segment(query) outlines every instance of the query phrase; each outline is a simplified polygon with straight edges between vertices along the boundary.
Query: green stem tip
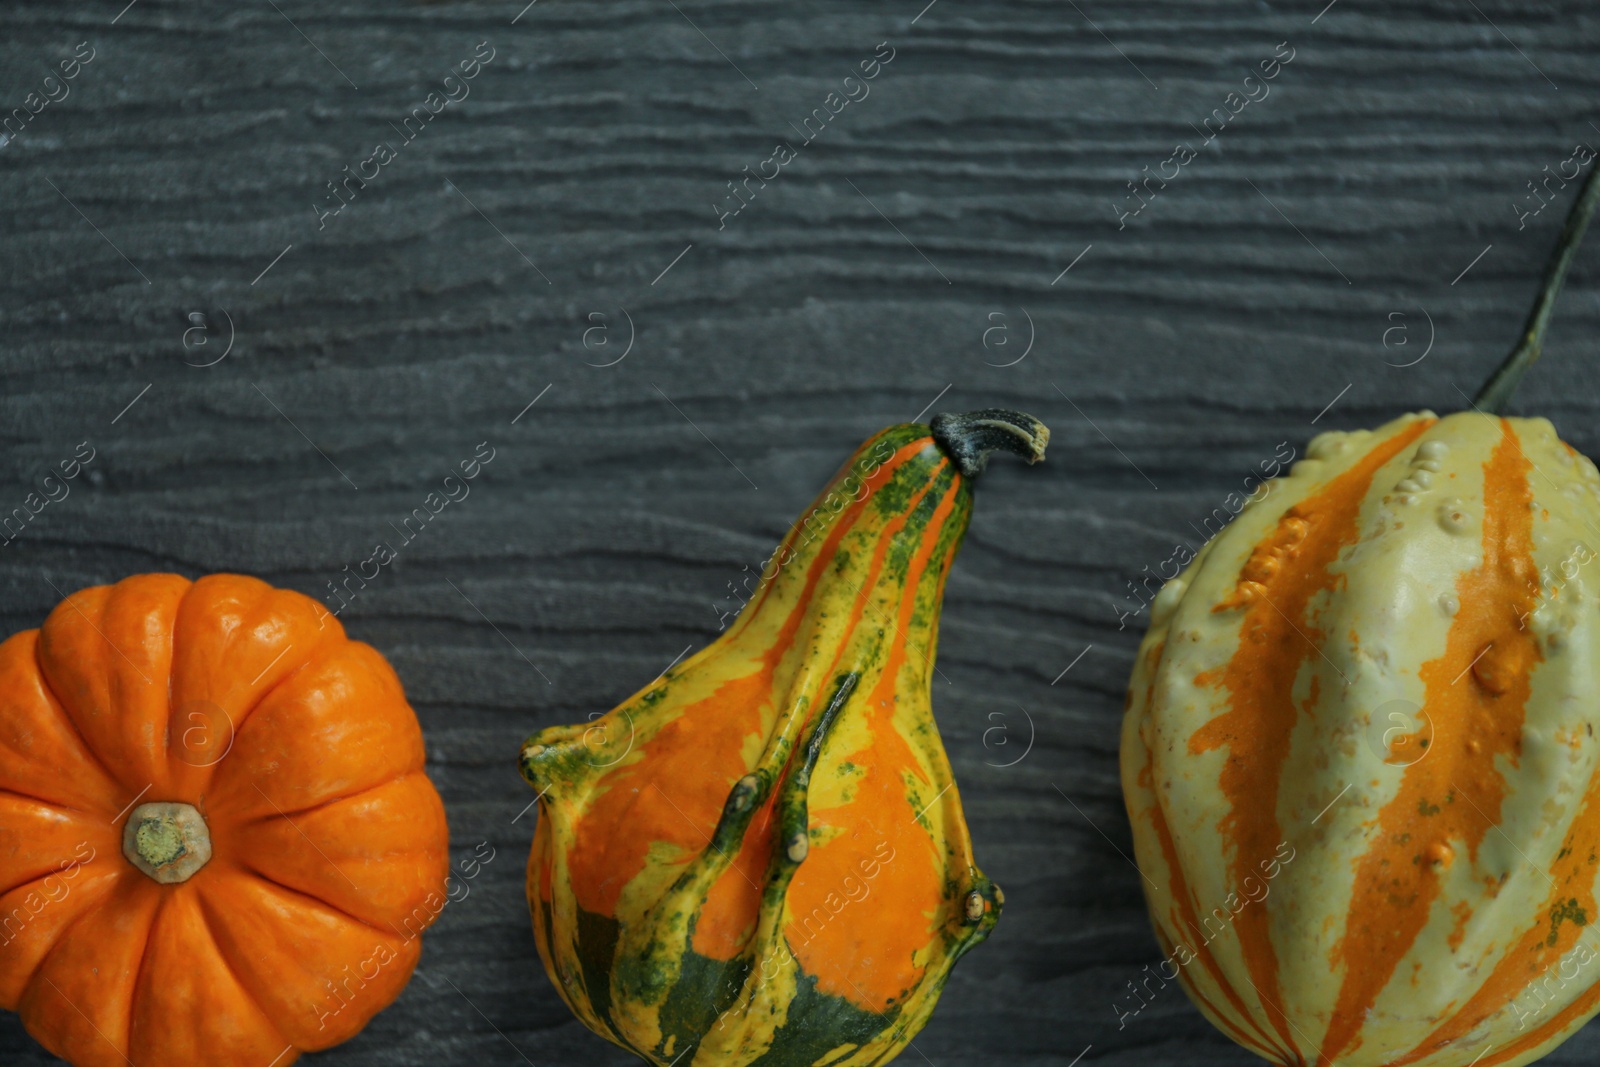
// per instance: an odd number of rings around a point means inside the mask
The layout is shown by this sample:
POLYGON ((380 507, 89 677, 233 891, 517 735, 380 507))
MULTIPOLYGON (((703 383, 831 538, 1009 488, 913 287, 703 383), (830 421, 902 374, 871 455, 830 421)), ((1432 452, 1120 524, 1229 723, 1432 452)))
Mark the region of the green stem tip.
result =
POLYGON ((1600 161, 1593 166, 1565 220, 1561 234, 1546 266, 1543 283, 1516 346, 1481 388, 1472 403, 1475 408, 1486 413, 1498 413, 1509 399, 1527 370, 1540 357, 1544 337, 1556 299, 1590 222, 1600 201, 1600 161))
POLYGON ((1043 460, 1051 431, 1041 422, 1029 414, 1003 409, 983 409, 965 413, 942 413, 935 415, 930 424, 933 437, 958 466, 964 477, 973 478, 982 472, 991 453, 1000 450, 1013 452, 1032 464, 1043 460))
POLYGON ((179 802, 144 803, 133 810, 124 825, 123 852, 131 864, 153 880, 165 886, 185 882, 207 864, 212 857, 212 845, 206 820, 194 806, 179 802))

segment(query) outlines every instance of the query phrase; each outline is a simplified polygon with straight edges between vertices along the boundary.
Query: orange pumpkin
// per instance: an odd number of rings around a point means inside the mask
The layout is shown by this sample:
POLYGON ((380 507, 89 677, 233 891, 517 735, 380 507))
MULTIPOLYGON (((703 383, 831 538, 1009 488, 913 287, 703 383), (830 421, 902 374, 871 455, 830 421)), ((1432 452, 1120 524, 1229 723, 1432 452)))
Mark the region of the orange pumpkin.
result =
POLYGON ((401 992, 420 954, 420 935, 443 907, 449 838, 441 800, 425 775, 421 729, 392 668, 371 646, 349 640, 336 620, 310 598, 244 576, 147 574, 77 592, 55 607, 41 629, 16 634, 0 645, 0 1007, 19 1012, 30 1034, 78 1067, 169 1067, 190 1064, 285 1067, 301 1053, 346 1041, 401 992))

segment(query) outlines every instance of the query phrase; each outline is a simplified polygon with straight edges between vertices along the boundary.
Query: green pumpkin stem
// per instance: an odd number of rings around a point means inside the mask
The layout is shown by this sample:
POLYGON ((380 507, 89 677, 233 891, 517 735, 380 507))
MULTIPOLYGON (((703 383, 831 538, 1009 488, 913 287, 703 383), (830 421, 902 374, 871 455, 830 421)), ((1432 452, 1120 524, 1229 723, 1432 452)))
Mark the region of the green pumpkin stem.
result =
POLYGON ((168 885, 185 882, 206 865, 213 855, 209 829, 202 814, 190 804, 178 802, 144 803, 133 810, 123 827, 123 852, 129 863, 159 884, 168 885))
POLYGON ((964 477, 973 478, 982 472, 991 453, 998 450, 1012 451, 1032 464, 1043 460, 1050 435, 1048 428, 1032 415, 1004 409, 984 409, 965 413, 942 413, 935 415, 930 424, 932 435, 944 451, 954 460, 964 477))
POLYGON ((1481 388, 1473 402, 1474 407, 1486 413, 1498 413, 1514 392, 1525 372, 1540 357, 1544 337, 1556 299, 1588 226, 1600 201, 1600 164, 1592 168, 1567 216, 1556 245, 1547 264, 1542 285, 1517 345, 1481 388))

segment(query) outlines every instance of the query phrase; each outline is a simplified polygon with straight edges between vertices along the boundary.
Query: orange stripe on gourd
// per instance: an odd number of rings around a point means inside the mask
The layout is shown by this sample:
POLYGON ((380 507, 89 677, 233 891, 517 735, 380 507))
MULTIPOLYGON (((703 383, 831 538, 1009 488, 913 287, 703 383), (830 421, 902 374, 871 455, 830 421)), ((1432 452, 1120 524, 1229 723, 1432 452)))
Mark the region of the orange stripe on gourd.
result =
MULTIPOLYGON (((774 826, 773 811, 779 795, 775 789, 755 815, 734 863, 715 881, 696 920, 692 944, 696 952, 718 960, 730 960, 749 944, 759 913, 762 883, 771 857, 774 826)), ((834 656, 827 670, 816 677, 834 678, 863 618, 871 590, 876 588, 889 545, 949 462, 943 458, 928 472, 928 481, 913 493, 909 505, 879 532, 869 572, 857 591, 847 630, 836 640, 834 656)), ((831 564, 846 532, 853 528, 849 520, 839 522, 813 561, 804 596, 786 621, 781 639, 763 656, 769 678, 789 646, 809 604, 812 586, 831 564)), ((870 490, 878 487, 872 479, 888 480, 906 460, 926 449, 928 439, 920 439, 898 452, 867 480, 870 490)), ((796 754, 791 750, 786 768, 796 754)), ((853 509, 848 518, 857 517, 853 509)))
POLYGON ((1583 843, 1600 839, 1600 765, 1591 775, 1580 809, 1563 842, 1563 847, 1549 872, 1552 889, 1533 924, 1500 957, 1493 971, 1465 1005, 1402 1058, 1393 1061, 1393 1067, 1400 1067, 1420 1060, 1445 1045, 1467 1036, 1494 1013, 1503 1010, 1553 969, 1574 946, 1597 911, 1594 893, 1596 857, 1583 843))
POLYGON ((1428 755, 1405 770, 1397 793, 1380 811, 1370 847, 1359 860, 1343 937, 1333 951, 1333 963, 1344 963, 1345 974, 1318 1061, 1324 1064, 1359 1044, 1363 1020, 1426 924, 1441 889, 1439 873, 1452 862, 1455 841, 1464 841, 1474 862, 1483 837, 1501 821, 1501 805, 1508 787, 1495 761, 1518 762, 1531 667, 1542 659, 1535 637, 1520 622, 1537 600, 1539 584, 1533 559, 1530 466, 1509 423, 1501 419, 1502 437, 1484 465, 1482 563, 1458 576, 1456 591, 1460 606, 1451 623, 1444 653, 1418 668, 1425 690, 1425 715, 1439 727, 1428 755))
POLYGON ((685 708, 680 716, 666 723, 653 739, 639 747, 642 759, 623 765, 602 778, 575 836, 569 859, 569 877, 580 908, 612 917, 625 886, 644 869, 650 849, 664 845, 678 850, 685 862, 706 846, 706 827, 714 825, 731 782, 742 772, 744 739, 761 730, 762 708, 770 689, 770 670, 761 670, 723 683, 710 696, 685 708))
MULTIPOLYGON (((1194 942, 1182 941, 1180 947, 1201 962, 1236 1013, 1237 1020, 1217 1009, 1187 975, 1188 960, 1179 962, 1179 975, 1190 995, 1203 1004, 1235 1040, 1282 1062, 1287 1062, 1293 1054, 1276 1044, 1273 1036, 1253 1015, 1234 986, 1228 979, 1200 931, 1199 919, 1192 892, 1179 866, 1174 839, 1158 800, 1149 813, 1172 880, 1168 892, 1173 906, 1166 920, 1173 929, 1192 931, 1196 936, 1194 942), (1243 1030, 1243 1024, 1248 1024, 1254 1034, 1243 1030)), ((1180 946, 1171 941, 1162 924, 1156 923, 1157 938, 1170 959, 1180 946)), ((1148 757, 1139 774, 1139 785, 1153 792, 1153 766, 1148 757)))
MULTIPOLYGON (((1189 955, 1200 960, 1237 1015, 1237 1021, 1215 1007, 1188 976, 1188 960, 1179 961, 1178 975, 1190 995, 1206 1007, 1225 1029, 1241 1043, 1260 1051, 1269 1058, 1287 1058, 1288 1053, 1274 1043, 1273 1035, 1256 1020, 1224 973, 1200 931, 1195 899, 1179 862, 1173 837, 1154 780, 1153 755, 1148 746, 1141 744, 1139 750, 1145 758, 1137 774, 1137 784, 1148 793, 1151 803, 1147 814, 1160 846, 1169 879, 1166 894, 1171 906, 1165 922, 1174 930, 1186 930, 1195 934, 1195 946, 1186 938, 1180 945, 1189 955), (1242 1028, 1246 1023, 1254 1033, 1250 1034, 1242 1028)), ((1158 639, 1145 652, 1149 680, 1146 686, 1143 703, 1145 709, 1152 707, 1165 641, 1158 639)), ((1154 925, 1160 945, 1170 960, 1179 946, 1168 935, 1166 927, 1158 920, 1154 925)))
MULTIPOLYGON (((803 615, 811 593, 822 571, 817 567, 831 560, 838 542, 862 509, 870 503, 876 490, 889 480, 900 467, 929 447, 933 439, 924 435, 894 451, 887 459, 862 480, 865 490, 844 509, 824 545, 814 558, 803 593, 798 596, 785 630, 791 636, 798 617, 803 615)), ((776 580, 788 562, 781 559, 771 581, 763 579, 757 594, 742 610, 734 625, 738 629, 758 616, 760 606, 778 584, 776 580)), ((778 560, 786 553, 794 557, 793 543, 802 535, 806 518, 811 517, 821 508, 829 490, 824 490, 789 531, 769 559, 778 560)), ((872 449, 877 448, 881 437, 872 439, 862 445, 841 470, 854 466, 872 449)), ((781 643, 776 648, 787 647, 781 643)))
MULTIPOLYGON (((754 816, 733 862, 713 884, 696 921, 691 943, 694 951, 709 958, 726 961, 743 951, 753 934, 760 904, 760 885, 770 862, 774 822, 772 813, 778 796, 774 791, 754 816)), ((792 648, 795 635, 806 618, 813 591, 835 556, 838 548, 876 491, 913 457, 925 450, 928 439, 921 438, 899 449, 862 481, 867 491, 844 510, 808 566, 804 585, 771 646, 761 655, 762 671, 769 682, 774 679, 781 660, 792 648)), ((756 617, 758 607, 776 584, 776 572, 773 581, 763 581, 759 594, 742 613, 736 626, 756 617)), ((797 522, 783 541, 779 551, 787 549, 800 534, 801 524, 797 522)), ((869 441, 840 470, 851 467, 873 447, 869 441)), ((825 492, 807 513, 812 514, 826 496, 825 492)))
POLYGON ((761 897, 760 887, 771 859, 774 825, 773 812, 774 794, 753 817, 740 850, 729 867, 714 882, 696 919, 690 945, 695 952, 708 958, 723 961, 731 960, 747 948, 756 929, 761 897))
POLYGON ((1476 1063, 1472 1067, 1492 1067, 1522 1055, 1561 1034, 1593 1012, 1600 1001, 1600 983, 1591 987, 1565 1008, 1523 1036, 1503 1047, 1495 1049, 1476 1063))
MULTIPOLYGON (((948 459, 941 459, 930 472, 927 481, 912 494, 906 507, 886 525, 875 546, 866 578, 857 589, 855 598, 851 605, 849 628, 836 643, 834 653, 827 669, 819 677, 826 682, 837 676, 847 651, 851 648, 857 629, 865 615, 868 602, 882 574, 885 559, 895 537, 904 527, 933 486, 937 478, 948 466, 948 459)), ((902 630, 890 638, 895 642, 904 642, 904 635, 902 630)), ((902 590, 902 598, 906 587, 915 588, 909 578, 902 590)))
MULTIPOLYGON (((803 587, 774 641, 762 655, 755 672, 723 683, 710 697, 689 706, 638 749, 639 756, 590 782, 590 801, 574 832, 575 843, 569 855, 569 877, 575 897, 584 910, 613 917, 622 891, 645 867, 651 848, 661 842, 679 849, 685 863, 707 845, 705 827, 714 826, 733 782, 748 769, 743 747, 750 735, 765 735, 776 671, 806 615, 812 592, 859 513, 872 499, 871 493, 927 445, 925 439, 900 448, 866 479, 869 494, 848 506, 810 562, 803 587), (657 782, 674 783, 670 796, 657 782)), ((696 926, 695 948, 714 959, 731 959, 743 947, 757 912, 760 894, 751 883, 759 884, 770 855, 770 797, 765 812, 758 813, 737 859, 715 884, 696 926)), ((764 582, 760 596, 768 595, 777 583, 764 582)), ((756 618, 756 611, 746 608, 739 621, 756 618)), ((787 546, 800 534, 798 526, 783 543, 787 546)))
MULTIPOLYGON (((1196 902, 1178 857, 1174 839, 1154 783, 1153 754, 1144 746, 1145 761, 1138 774, 1138 784, 1150 794, 1149 820, 1156 834, 1170 880, 1166 890, 1171 906, 1167 921, 1173 929, 1193 932, 1195 941, 1181 941, 1182 948, 1201 962, 1236 1013, 1237 1022, 1211 1004, 1185 970, 1189 961, 1179 962, 1179 977, 1190 994, 1205 1005, 1236 1040, 1282 1062, 1288 1060, 1291 1054, 1275 1042, 1274 1037, 1254 1016, 1224 972, 1201 932, 1196 902), (1243 1030, 1245 1023, 1255 1032, 1252 1036, 1243 1030)), ((1147 651, 1149 679, 1144 700, 1146 709, 1151 706, 1165 641, 1158 641, 1147 651)), ((1155 925, 1160 943, 1170 958, 1178 950, 1158 921, 1155 925)))
MULTIPOLYGON (((862 712, 872 742, 843 756, 865 768, 850 804, 811 811, 814 826, 840 831, 813 848, 788 889, 791 918, 785 932, 805 972, 818 978, 818 989, 882 1013, 920 978, 926 966, 902 950, 905 945, 926 943, 943 897, 944 872, 932 839, 920 825, 907 792, 907 770, 925 785, 929 782, 912 748, 895 727, 896 702, 917 595, 928 563, 955 505, 962 481, 957 475, 935 508, 908 566, 887 660, 862 712), (801 921, 845 885, 868 854, 882 862, 870 891, 886 894, 897 906, 873 924, 829 923, 812 932, 801 921), (892 851, 886 861, 877 849, 885 841, 892 851)), ((888 548, 888 539, 880 544, 875 570, 888 548)), ((904 516, 914 514, 920 499, 905 509, 904 516)), ((931 475, 935 479, 948 464, 941 462, 931 475)))
MULTIPOLYGON (((1228 1014, 1219 1010, 1213 1002, 1184 976, 1184 985, 1190 996, 1207 1013, 1209 1017, 1235 1041, 1269 1059, 1282 1062, 1292 1055, 1277 1046, 1269 1043, 1267 1038, 1260 1036, 1260 1027, 1243 1009, 1242 1003, 1237 1004, 1241 1018, 1251 1023, 1255 1033, 1247 1032, 1228 1014)), ((1177 953, 1177 947, 1168 936, 1164 927, 1158 923, 1154 927, 1158 942, 1168 961, 1177 953)), ((1231 986, 1224 984, 1219 986, 1235 1003, 1239 999, 1231 986)))
MULTIPOLYGON (((1314 596, 1334 590, 1341 579, 1332 569, 1342 549, 1359 540, 1361 507, 1377 471, 1423 433, 1433 420, 1418 420, 1376 445, 1340 475, 1284 513, 1272 533, 1255 548, 1242 569, 1234 595, 1212 610, 1247 607, 1234 655, 1224 667, 1196 677, 1198 685, 1220 685, 1227 693, 1228 711, 1214 717, 1190 736, 1188 750, 1195 755, 1226 746, 1230 752, 1218 781, 1230 807, 1217 828, 1233 852, 1229 861, 1232 885, 1239 886, 1273 855, 1282 838, 1276 810, 1283 767, 1289 754, 1291 733, 1297 720, 1294 686, 1304 664, 1315 655, 1324 634, 1307 615, 1314 596)), ((1279 1037, 1291 1049, 1298 1047, 1282 1004, 1277 957, 1265 908, 1244 908, 1232 923, 1253 985, 1279 1037)))

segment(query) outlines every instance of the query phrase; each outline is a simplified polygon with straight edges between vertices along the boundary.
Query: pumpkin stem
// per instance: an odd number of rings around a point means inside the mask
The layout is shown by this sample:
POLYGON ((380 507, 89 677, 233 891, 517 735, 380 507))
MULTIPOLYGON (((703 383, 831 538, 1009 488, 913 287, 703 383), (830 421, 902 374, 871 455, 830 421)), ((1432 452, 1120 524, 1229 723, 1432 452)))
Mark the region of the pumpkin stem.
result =
POLYGON ((1473 406, 1486 413, 1498 413, 1514 392, 1524 373, 1541 356, 1543 340, 1557 296, 1600 199, 1600 164, 1596 164, 1591 170, 1566 218, 1560 236, 1547 264, 1543 282, 1517 345, 1481 388, 1473 402, 1473 406))
POLYGON ((1032 415, 1004 409, 984 409, 965 413, 942 413, 935 415, 930 424, 933 437, 948 455, 953 459, 964 476, 972 478, 982 472, 991 453, 1001 449, 1015 453, 1032 464, 1043 460, 1050 433, 1046 426, 1032 415))
POLYGON ((207 864, 212 854, 209 830, 203 816, 191 805, 174 802, 144 804, 134 809, 124 826, 123 851, 129 862, 159 884, 177 884, 186 881, 207 864))

